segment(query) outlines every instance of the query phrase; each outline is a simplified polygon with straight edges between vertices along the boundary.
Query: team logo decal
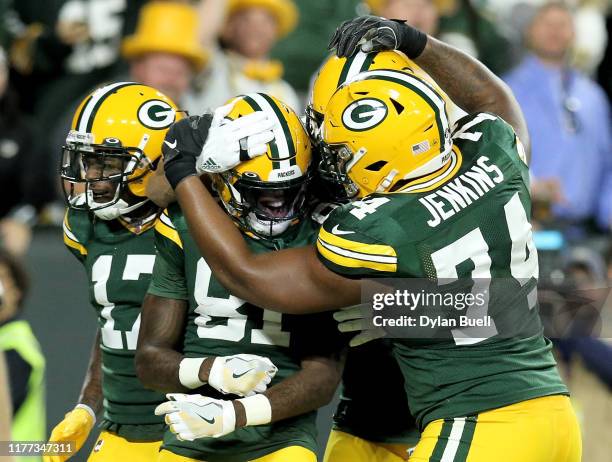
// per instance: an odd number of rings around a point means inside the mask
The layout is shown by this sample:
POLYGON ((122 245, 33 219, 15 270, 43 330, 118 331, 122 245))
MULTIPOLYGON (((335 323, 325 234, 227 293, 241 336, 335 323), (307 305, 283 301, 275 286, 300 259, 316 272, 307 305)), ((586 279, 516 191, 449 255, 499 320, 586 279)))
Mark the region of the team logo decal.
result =
POLYGON ((349 130, 356 131, 363 131, 374 127, 381 123, 386 117, 388 112, 387 107, 381 100, 370 98, 366 98, 354 102, 345 109, 342 116, 342 120, 344 124, 349 130))
POLYGON ((160 100, 149 100, 140 106, 138 110, 138 119, 145 127, 156 130, 167 128, 175 121, 175 111, 167 102, 160 100))

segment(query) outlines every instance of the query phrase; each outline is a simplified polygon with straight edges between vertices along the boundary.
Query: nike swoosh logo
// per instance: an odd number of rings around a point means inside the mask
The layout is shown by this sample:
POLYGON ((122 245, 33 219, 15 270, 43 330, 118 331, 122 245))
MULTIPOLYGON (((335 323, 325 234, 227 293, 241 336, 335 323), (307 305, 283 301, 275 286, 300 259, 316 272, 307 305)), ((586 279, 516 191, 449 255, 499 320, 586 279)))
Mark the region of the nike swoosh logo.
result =
POLYGON ((341 235, 354 234, 354 231, 344 231, 339 229, 339 225, 335 225, 331 230, 332 234, 337 235, 341 235))
POLYGON ((234 373, 232 375, 233 378, 237 379, 243 376, 252 371, 252 369, 249 369, 243 372, 238 374, 234 373))
POLYGON ((209 424, 212 425, 214 424, 216 419, 215 418, 209 419, 208 418, 197 411, 194 411, 196 415, 197 415, 200 417, 209 424))
POLYGON ((174 142, 172 144, 166 140, 164 140, 164 143, 169 147, 172 149, 175 149, 177 146, 177 140, 174 140, 174 142))

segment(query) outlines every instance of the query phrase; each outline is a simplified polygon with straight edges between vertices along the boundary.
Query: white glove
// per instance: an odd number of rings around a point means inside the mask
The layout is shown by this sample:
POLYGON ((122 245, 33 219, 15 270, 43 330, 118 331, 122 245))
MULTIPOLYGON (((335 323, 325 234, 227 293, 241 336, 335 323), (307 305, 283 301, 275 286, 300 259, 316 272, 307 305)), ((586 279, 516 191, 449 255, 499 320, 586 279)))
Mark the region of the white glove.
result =
POLYGON ((215 358, 209 374, 208 384, 217 390, 225 394, 233 394, 241 396, 251 396, 265 391, 268 385, 274 377, 278 369, 268 358, 249 354, 240 354, 232 356, 220 357, 215 358))
POLYGON ((215 399, 196 394, 167 394, 166 396, 169 400, 157 406, 155 410, 155 415, 165 415, 165 422, 169 425, 169 429, 176 434, 179 440, 193 441, 198 438, 209 437, 217 438, 229 434, 235 430, 236 418, 235 410, 232 401, 215 399))
POLYGON ((227 171, 242 162, 263 154, 267 152, 267 144, 274 139, 273 127, 277 123, 261 110, 233 120, 224 119, 231 111, 235 103, 230 103, 215 110, 206 141, 199 156, 196 161, 196 169, 199 174, 206 173, 219 173, 227 171))
POLYGON ((374 326, 372 320, 372 312, 371 304, 368 303, 345 308, 334 313, 333 316, 338 323, 338 330, 341 332, 360 332, 352 338, 349 343, 352 348, 386 336, 387 334, 383 328, 374 326))

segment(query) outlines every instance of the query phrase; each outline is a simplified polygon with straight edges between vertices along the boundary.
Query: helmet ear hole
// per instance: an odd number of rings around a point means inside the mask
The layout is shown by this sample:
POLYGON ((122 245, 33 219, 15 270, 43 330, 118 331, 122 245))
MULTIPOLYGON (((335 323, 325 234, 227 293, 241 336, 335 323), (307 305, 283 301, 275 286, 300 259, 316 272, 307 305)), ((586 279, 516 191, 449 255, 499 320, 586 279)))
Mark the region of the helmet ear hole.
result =
POLYGON ((398 115, 402 113, 404 110, 404 106, 393 98, 389 98, 392 103, 398 115))
POLYGON ((388 162, 384 160, 380 160, 378 161, 373 163, 364 168, 366 169, 364 170, 374 171, 372 172, 380 171, 388 162))

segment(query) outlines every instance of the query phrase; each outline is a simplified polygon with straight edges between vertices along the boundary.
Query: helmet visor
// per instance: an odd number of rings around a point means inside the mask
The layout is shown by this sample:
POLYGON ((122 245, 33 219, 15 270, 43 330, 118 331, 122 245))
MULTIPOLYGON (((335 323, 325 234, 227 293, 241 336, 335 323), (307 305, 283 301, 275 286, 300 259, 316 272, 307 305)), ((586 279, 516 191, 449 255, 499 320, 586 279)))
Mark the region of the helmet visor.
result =
POLYGON ((148 160, 138 148, 113 147, 93 144, 89 145, 69 144, 63 147, 60 169, 60 176, 62 180, 62 186, 67 205, 72 208, 82 210, 94 210, 104 208, 114 204, 118 201, 125 186, 128 182, 137 179, 134 175, 137 169, 150 166, 148 160))

